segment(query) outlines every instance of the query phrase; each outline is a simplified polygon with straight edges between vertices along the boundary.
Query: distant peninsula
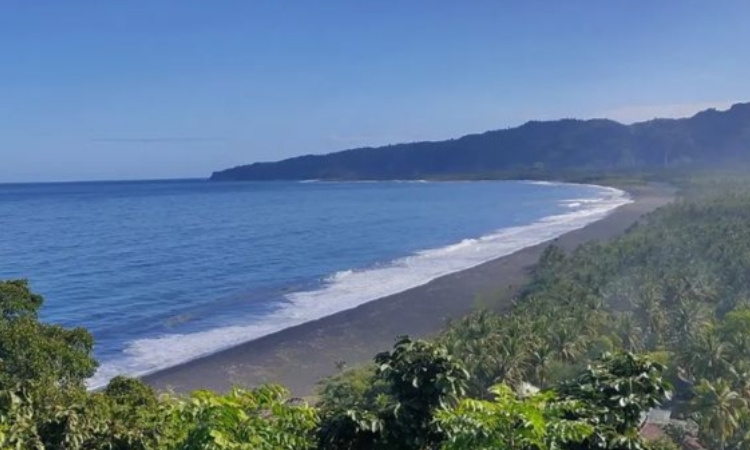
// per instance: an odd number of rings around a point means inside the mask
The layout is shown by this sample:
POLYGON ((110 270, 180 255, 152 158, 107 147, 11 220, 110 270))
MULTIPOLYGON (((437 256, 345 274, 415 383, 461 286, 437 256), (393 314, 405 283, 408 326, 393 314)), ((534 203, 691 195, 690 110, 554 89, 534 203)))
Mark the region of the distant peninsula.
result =
POLYGON ((419 179, 543 177, 554 173, 573 170, 620 171, 662 168, 699 168, 744 165, 750 164, 750 103, 739 103, 724 111, 709 109, 688 118, 676 119, 658 119, 627 125, 609 119, 532 121, 518 127, 470 135, 443 141, 405 143, 374 148, 370 147, 352 149, 321 155, 306 155, 275 162, 260 162, 215 172, 210 179, 216 181, 326 180, 376 180, 419 179))

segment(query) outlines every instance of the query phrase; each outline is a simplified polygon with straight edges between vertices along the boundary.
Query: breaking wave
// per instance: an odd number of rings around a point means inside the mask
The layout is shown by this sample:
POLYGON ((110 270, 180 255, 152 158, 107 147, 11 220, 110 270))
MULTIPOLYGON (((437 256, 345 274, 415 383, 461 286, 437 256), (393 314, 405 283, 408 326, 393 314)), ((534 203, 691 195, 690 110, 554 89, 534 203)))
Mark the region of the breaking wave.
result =
POLYGON ((170 334, 159 337, 133 340, 127 344, 122 358, 103 364, 89 383, 90 388, 100 387, 117 374, 143 375, 193 360, 260 337, 362 305, 368 302, 422 285, 442 276, 467 269, 534 245, 542 243, 601 219, 616 208, 631 202, 627 193, 613 188, 598 187, 598 197, 568 200, 562 203, 571 210, 563 214, 549 216, 531 224, 500 229, 490 234, 474 239, 467 239, 444 247, 419 251, 410 256, 363 270, 346 270, 329 275, 318 289, 286 294, 285 300, 278 309, 253 324, 221 327, 205 331, 183 334, 170 334))

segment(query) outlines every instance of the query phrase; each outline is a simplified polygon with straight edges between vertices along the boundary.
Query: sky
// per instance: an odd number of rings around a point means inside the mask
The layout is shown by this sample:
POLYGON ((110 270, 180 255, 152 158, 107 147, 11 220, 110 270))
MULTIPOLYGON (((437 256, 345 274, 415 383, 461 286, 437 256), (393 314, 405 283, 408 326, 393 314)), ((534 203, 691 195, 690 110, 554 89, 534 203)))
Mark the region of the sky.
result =
POLYGON ((520 1, 470 0, 315 0, 215 0, 79 0, 57 1, 0 0, 0 182, 138 179, 204 177, 217 170, 241 164, 356 147, 445 138, 519 125, 529 120, 606 117, 629 123, 654 117, 682 117, 710 107, 727 108, 731 103, 750 101, 750 26, 750 0, 633 0, 520 1))

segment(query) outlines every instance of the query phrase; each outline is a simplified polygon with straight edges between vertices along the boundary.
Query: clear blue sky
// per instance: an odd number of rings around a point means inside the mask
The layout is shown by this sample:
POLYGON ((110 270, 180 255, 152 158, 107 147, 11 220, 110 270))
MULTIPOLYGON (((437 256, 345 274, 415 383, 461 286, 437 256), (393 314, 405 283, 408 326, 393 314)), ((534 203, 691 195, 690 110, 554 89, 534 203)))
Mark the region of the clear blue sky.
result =
POLYGON ((88 0, 50 1, 0 0, 0 182, 188 177, 207 176, 214 170, 249 162, 370 145, 443 138, 517 125, 531 119, 608 116, 627 122, 658 116, 682 116, 708 106, 722 107, 736 101, 750 101, 750 1, 629 0, 531 1, 436 0, 326 1, 88 0))

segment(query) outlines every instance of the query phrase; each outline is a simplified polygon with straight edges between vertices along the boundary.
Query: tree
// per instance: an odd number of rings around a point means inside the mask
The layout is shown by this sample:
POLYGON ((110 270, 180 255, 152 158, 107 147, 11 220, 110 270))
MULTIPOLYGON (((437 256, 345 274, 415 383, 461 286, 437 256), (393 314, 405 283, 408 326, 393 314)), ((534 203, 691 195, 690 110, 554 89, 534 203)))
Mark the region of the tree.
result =
MULTIPOLYGON (((681 295, 676 296, 674 301, 675 305, 671 309, 670 314, 672 318, 672 326, 673 341, 678 345, 687 336, 691 336, 700 332, 711 320, 713 316, 713 312, 705 301, 701 301, 701 297, 696 294, 690 295, 686 292, 680 292, 681 295)), ((693 291, 688 292, 693 294, 693 291)))
POLYGON ((534 350, 531 353, 531 362, 533 377, 533 382, 537 384, 540 387, 546 387, 548 381, 550 365, 555 359, 556 353, 550 345, 545 342, 536 346, 534 350))
POLYGON ((578 449, 638 449, 644 447, 637 433, 641 415, 650 409, 659 405, 670 397, 670 386, 663 377, 664 366, 654 362, 648 358, 627 353, 620 354, 606 354, 599 360, 592 363, 582 375, 575 379, 564 382, 559 387, 561 398, 579 402, 587 407, 577 417, 588 421, 594 428, 593 434, 584 441, 583 445, 572 447, 578 449))
POLYGON ((498 336, 503 327, 503 318, 498 315, 486 310, 479 310, 455 322, 444 332, 439 341, 441 345, 445 346, 450 355, 461 360, 465 368, 470 374, 467 388, 469 396, 484 397, 488 394, 488 389, 496 382, 497 374, 497 367, 496 360, 497 356, 498 336))
POLYGON ((207 391, 195 391, 189 399, 178 400, 167 405, 166 423, 165 427, 171 429, 170 443, 161 447, 177 450, 232 450, 236 449, 271 450, 303 450, 316 448, 316 432, 319 421, 317 411, 305 403, 290 400, 286 390, 278 386, 266 386, 251 390, 235 389, 227 395, 223 396, 207 391))
POLYGON ((731 384, 721 378, 712 383, 703 378, 694 388, 695 396, 690 404, 699 425, 699 432, 702 439, 715 445, 722 450, 726 447, 727 443, 739 428, 741 416, 748 405, 747 401, 738 393, 732 389, 731 384))
POLYGON ((442 439, 441 433, 433 427, 433 417, 436 410, 457 401, 465 392, 468 374, 461 364, 449 355, 444 347, 418 340, 414 341, 407 337, 402 337, 397 341, 393 351, 380 353, 374 358, 378 368, 378 375, 389 384, 391 394, 395 401, 390 408, 391 415, 386 420, 386 433, 383 440, 393 447, 420 449, 438 442, 442 439))
POLYGON ((728 377, 736 377, 737 373, 731 353, 732 348, 728 342, 722 340, 715 326, 707 326, 696 335, 688 336, 689 340, 686 345, 680 348, 678 354, 678 362, 683 368, 687 369, 693 379, 714 379, 728 377))
POLYGON ((321 427, 321 444, 323 448, 340 449, 368 449, 372 448, 414 450, 433 448, 445 438, 434 422, 434 415, 439 409, 455 404, 465 391, 468 374, 461 364, 451 356, 443 346, 424 341, 400 337, 391 352, 382 352, 375 357, 376 371, 374 379, 385 386, 384 392, 372 402, 353 402, 349 408, 325 408, 326 412, 321 427))
POLYGON ((621 339, 624 350, 631 352, 637 352, 643 349, 643 331, 640 326, 638 320, 636 320, 633 314, 628 312, 617 315, 615 325, 618 336, 621 339))
POLYGON ((746 308, 738 308, 726 314, 718 329, 718 333, 722 341, 729 343, 730 347, 731 358, 734 363, 735 367, 744 366, 740 368, 746 371, 750 371, 750 309, 746 308))
POLYGON ((103 393, 116 404, 129 405, 133 407, 146 406, 154 406, 157 402, 157 398, 153 389, 142 381, 138 379, 122 376, 118 376, 110 380, 103 393))
POLYGON ((641 294, 636 303, 636 315, 643 321, 645 330, 647 334, 650 349, 654 349, 660 346, 663 342, 665 332, 668 326, 668 320, 664 306, 662 304, 661 294, 658 286, 649 284, 641 288, 641 294))
POLYGON ((559 359, 566 362, 573 362, 579 357, 586 343, 586 336, 582 334, 580 330, 576 329, 574 324, 570 321, 564 321, 549 331, 549 339, 559 359))
POLYGON ((512 385, 516 385, 523 381, 523 377, 529 367, 530 336, 525 331, 522 324, 517 319, 509 319, 506 326, 494 335, 492 346, 486 349, 478 349, 479 352, 485 351, 489 353, 491 365, 488 372, 492 374, 492 383, 504 382, 512 385))
POLYGON ((85 379, 93 375, 97 365, 92 356, 93 339, 90 333, 82 328, 66 329, 60 326, 43 324, 38 321, 38 311, 43 302, 42 297, 31 292, 26 280, 0 281, 0 389, 12 389, 16 384, 34 381, 47 385, 54 385, 62 388, 68 386, 83 386, 85 379))
POLYGON ((492 387, 493 399, 488 401, 469 399, 462 400, 456 407, 439 411, 436 419, 446 438, 440 449, 449 450, 460 450, 467 449, 480 450, 503 449, 542 450, 559 448, 565 443, 582 441, 592 433, 594 427, 582 420, 567 420, 566 415, 573 415, 582 407, 575 401, 560 401, 552 392, 521 398, 508 386, 502 384, 492 387))
POLYGON ((321 423, 318 434, 320 448, 343 450, 366 449, 372 447, 382 431, 383 421, 383 413, 392 401, 389 396, 390 386, 378 376, 375 365, 368 365, 363 367, 348 369, 321 382, 317 404, 321 418, 321 423))

